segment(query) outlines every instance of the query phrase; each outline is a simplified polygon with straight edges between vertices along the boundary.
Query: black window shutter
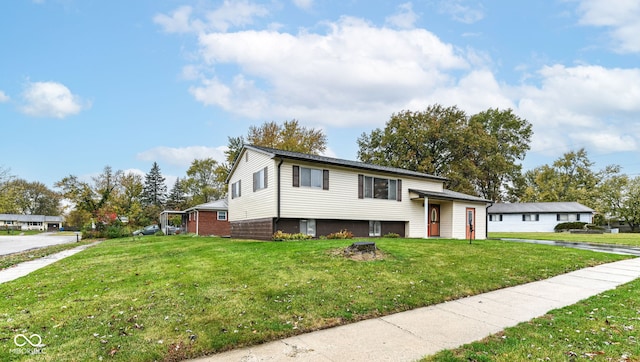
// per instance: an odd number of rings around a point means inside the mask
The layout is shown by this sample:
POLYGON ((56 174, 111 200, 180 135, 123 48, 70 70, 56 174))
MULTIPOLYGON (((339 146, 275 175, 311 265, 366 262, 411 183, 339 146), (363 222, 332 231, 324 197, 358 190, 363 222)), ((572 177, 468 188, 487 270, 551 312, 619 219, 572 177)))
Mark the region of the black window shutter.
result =
POLYGON ((264 170, 264 188, 267 188, 268 186, 268 167, 265 167, 264 170))
POLYGON ((499 219, 499 221, 503 221, 503 216, 504 215, 500 214, 499 219))
POLYGON ((577 221, 580 221, 580 215, 578 212, 576 217, 577 221))
POLYGON ((300 167, 294 165, 293 168, 293 187, 299 187, 299 171, 300 167))
POLYGON ((396 195, 397 201, 402 201, 402 180, 398 179, 397 182, 397 193, 396 195))
POLYGON ((329 170, 325 170, 327 169, 323 170, 323 190, 329 190, 329 170))
POLYGON ((241 195, 241 180, 239 180, 237 184, 237 196, 240 197, 241 195))
POLYGON ((535 221, 539 221, 539 214, 536 214, 535 217, 535 221))
POLYGON ((556 221, 560 221, 560 214, 555 215, 557 216, 557 217, 556 221))
POLYGON ((358 197, 359 199, 363 199, 364 197, 363 189, 364 185, 364 176, 361 174, 359 174, 358 177, 358 197))
POLYGON ((523 214, 522 217, 522 221, 526 221, 525 216, 525 214, 523 214))

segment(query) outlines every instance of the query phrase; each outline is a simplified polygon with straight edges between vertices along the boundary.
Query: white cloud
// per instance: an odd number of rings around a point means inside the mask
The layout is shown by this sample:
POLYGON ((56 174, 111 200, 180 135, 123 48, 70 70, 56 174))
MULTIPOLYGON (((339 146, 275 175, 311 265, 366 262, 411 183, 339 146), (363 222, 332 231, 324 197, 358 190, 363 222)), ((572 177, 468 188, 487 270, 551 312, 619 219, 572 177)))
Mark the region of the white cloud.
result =
POLYGON ((314 4, 314 0, 292 0, 293 4, 297 7, 304 10, 308 10, 312 8, 314 4))
POLYGON ((9 101, 10 99, 10 97, 3 92, 5 91, 0 90, 0 103, 4 103, 9 101))
POLYGON ((640 69, 611 69, 598 66, 586 66, 566 67, 561 65, 543 67, 538 73, 541 85, 520 87, 515 95, 519 100, 518 108, 521 115, 533 123, 534 129, 533 150, 544 151, 557 154, 571 148, 584 147, 600 152, 628 151, 638 149, 640 142, 636 132, 630 132, 630 126, 637 124, 637 117, 640 112, 640 105, 637 101, 640 97, 640 69))
POLYGON ((153 20, 162 27, 165 32, 172 33, 182 33, 197 32, 203 29, 204 25, 200 22, 192 23, 190 18, 193 10, 191 6, 182 6, 171 12, 171 15, 159 14, 156 15, 153 20))
POLYGON ((412 3, 405 3, 398 6, 398 11, 397 13, 386 18, 385 21, 388 24, 397 28, 404 29, 409 29, 414 28, 416 22, 418 18, 417 14, 413 10, 412 3))
POLYGON ((471 24, 479 21, 484 18, 484 11, 481 4, 471 5, 465 5, 469 1, 463 0, 441 0, 439 4, 440 11, 450 15, 455 20, 467 24, 471 24))
MULTIPOLYGON (((324 31, 303 30, 294 34, 271 29, 232 32, 208 31, 198 34, 198 52, 200 59, 183 69, 184 78, 193 82, 189 92, 200 102, 239 116, 260 121, 295 119, 315 127, 380 127, 394 113, 404 110, 421 110, 436 103, 446 106, 456 105, 470 115, 491 108, 513 108, 515 113, 532 123, 534 131, 532 150, 556 155, 576 147, 586 147, 595 152, 627 151, 640 148, 639 129, 629 134, 629 125, 635 125, 640 111, 640 69, 614 69, 590 65, 571 66, 559 65, 546 66, 534 71, 528 66, 521 85, 510 85, 500 82, 491 70, 496 65, 488 54, 474 49, 460 49, 442 41, 426 29, 379 27, 359 18, 343 17, 336 21, 323 23, 324 31)), ((469 5, 468 19, 481 19, 484 15, 479 4, 475 9, 469 5)), ((411 3, 399 6, 400 13, 412 11, 411 3)), ((461 0, 450 5, 464 10, 461 0)))
POLYGON ((192 19, 192 14, 195 10, 190 6, 182 6, 173 11, 170 15, 158 14, 154 17, 154 21, 162 27, 165 32, 172 33, 200 33, 206 31, 219 31, 226 32, 232 27, 243 27, 253 24, 254 18, 267 16, 269 12, 266 7, 246 1, 237 1, 225 0, 221 6, 215 10, 211 11, 206 11, 204 15, 204 20, 198 19, 192 19))
POLYGON ((20 110, 27 115, 39 117, 53 117, 62 119, 68 116, 77 114, 81 111, 90 107, 90 103, 82 101, 80 97, 71 93, 71 92, 65 85, 55 82, 29 82, 22 94, 23 104, 20 110))
POLYGON ((221 163, 225 161, 226 158, 224 152, 227 148, 226 146, 214 147, 216 148, 201 146, 191 146, 189 147, 178 148, 166 147, 158 147, 147 150, 138 154, 137 158, 144 161, 166 162, 171 165, 188 168, 194 160, 199 159, 212 158, 221 163))
POLYGON ((610 29, 609 35, 614 41, 612 48, 621 53, 636 53, 640 52, 640 20, 640 3, 636 0, 617 0, 613 3, 607 0, 581 0, 578 8, 578 12, 580 16, 579 23, 588 26, 605 27, 610 29))
POLYGON ((238 65, 240 72, 227 79, 219 77, 201 78, 200 84, 191 87, 190 91, 196 99, 205 104, 218 106, 227 111, 256 119, 298 119, 304 121, 345 126, 366 123, 405 108, 414 99, 425 99, 436 89, 454 81, 447 72, 466 69, 470 66, 464 56, 450 45, 442 42, 433 34, 423 29, 399 30, 375 27, 360 19, 343 17, 339 21, 327 24, 327 32, 323 34, 304 32, 292 34, 269 31, 245 31, 230 33, 209 33, 199 35, 200 52, 203 62, 214 74, 216 67, 228 64, 238 65))

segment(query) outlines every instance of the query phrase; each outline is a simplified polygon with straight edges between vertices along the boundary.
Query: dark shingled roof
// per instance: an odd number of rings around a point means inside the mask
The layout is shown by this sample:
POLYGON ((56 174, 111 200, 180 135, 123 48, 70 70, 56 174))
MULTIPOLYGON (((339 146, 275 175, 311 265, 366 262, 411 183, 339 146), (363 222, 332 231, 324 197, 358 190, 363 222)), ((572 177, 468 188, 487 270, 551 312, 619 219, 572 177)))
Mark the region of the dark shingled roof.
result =
POLYGON ((254 150, 272 155, 272 157, 279 157, 296 160, 322 163, 336 166, 340 166, 365 170, 382 172, 428 179, 442 181, 446 181, 447 179, 443 177, 397 168, 370 164, 357 161, 347 160, 329 157, 275 149, 266 147, 251 145, 244 145, 245 148, 254 150))
POLYGON ((492 201, 475 196, 457 192, 449 190, 443 190, 443 192, 429 191, 419 190, 413 189, 409 189, 410 192, 416 193, 421 197, 433 198, 443 200, 459 200, 476 202, 480 202, 491 203, 492 201))
POLYGON ((493 214, 527 213, 567 213, 571 212, 592 213, 596 211, 577 202, 537 202, 535 203, 497 203, 488 208, 488 213, 493 214))

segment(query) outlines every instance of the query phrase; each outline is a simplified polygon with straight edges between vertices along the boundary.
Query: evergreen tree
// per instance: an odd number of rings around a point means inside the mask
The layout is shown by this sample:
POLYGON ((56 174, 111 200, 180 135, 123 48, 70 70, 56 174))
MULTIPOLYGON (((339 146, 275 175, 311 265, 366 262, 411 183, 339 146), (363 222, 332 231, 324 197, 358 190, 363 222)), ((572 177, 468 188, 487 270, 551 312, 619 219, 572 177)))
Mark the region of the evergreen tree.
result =
POLYGON ((164 178, 161 173, 160 168, 156 162, 154 162, 149 173, 145 175, 145 179, 142 199, 144 206, 153 206, 160 207, 164 205, 167 197, 167 189, 164 178))
POLYGON ((185 207, 186 203, 186 195, 183 182, 180 178, 177 178, 175 183, 169 194, 167 202, 167 208, 173 210, 181 210, 185 207))

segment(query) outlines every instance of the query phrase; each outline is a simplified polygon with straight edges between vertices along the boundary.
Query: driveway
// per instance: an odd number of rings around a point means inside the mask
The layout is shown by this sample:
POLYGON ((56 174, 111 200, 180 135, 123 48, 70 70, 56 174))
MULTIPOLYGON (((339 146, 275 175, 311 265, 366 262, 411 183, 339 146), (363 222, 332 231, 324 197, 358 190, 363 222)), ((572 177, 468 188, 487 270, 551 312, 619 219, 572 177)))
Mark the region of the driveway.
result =
POLYGON ((56 233, 43 233, 35 235, 25 235, 21 236, 5 235, 0 234, 0 255, 3 255, 15 253, 31 249, 72 242, 77 242, 76 235, 68 235, 55 232, 56 233))

